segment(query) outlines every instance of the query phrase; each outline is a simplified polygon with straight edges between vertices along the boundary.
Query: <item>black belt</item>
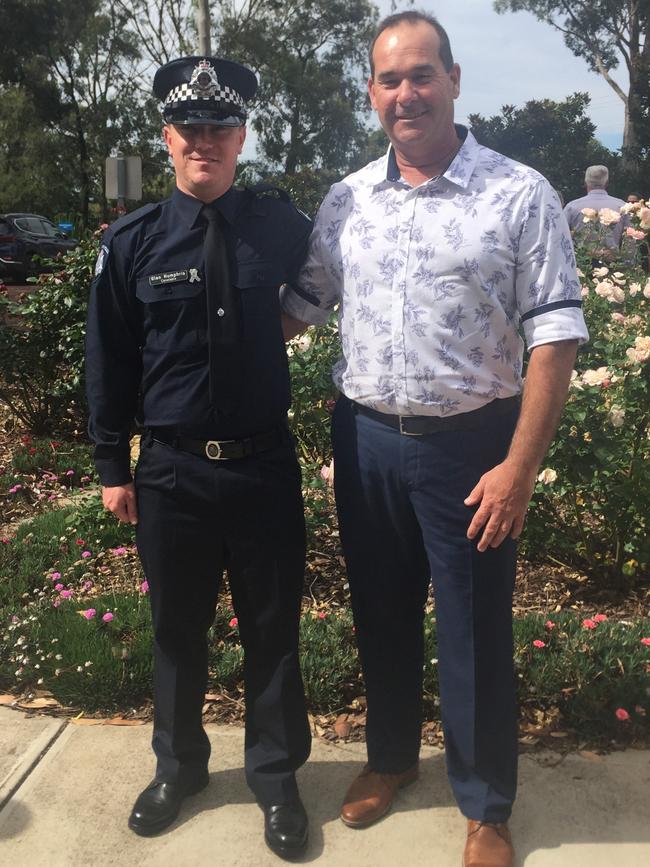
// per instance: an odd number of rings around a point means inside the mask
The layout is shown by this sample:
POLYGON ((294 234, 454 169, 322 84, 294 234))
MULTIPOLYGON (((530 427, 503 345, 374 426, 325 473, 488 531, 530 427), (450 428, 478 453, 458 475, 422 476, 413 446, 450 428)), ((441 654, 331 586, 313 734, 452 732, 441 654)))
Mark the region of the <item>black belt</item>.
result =
POLYGON ((238 459, 271 449, 287 441, 285 430, 279 427, 247 438, 224 440, 199 440, 175 435, 164 429, 156 428, 150 428, 152 440, 210 460, 223 460, 238 459))
POLYGON ((353 410, 359 414, 367 416, 384 424, 396 430, 405 435, 418 436, 444 431, 467 430, 474 429, 491 418, 508 414, 514 411, 519 403, 519 396, 514 396, 503 399, 497 399, 475 410, 443 417, 435 416, 410 416, 393 415, 381 412, 352 401, 353 410))

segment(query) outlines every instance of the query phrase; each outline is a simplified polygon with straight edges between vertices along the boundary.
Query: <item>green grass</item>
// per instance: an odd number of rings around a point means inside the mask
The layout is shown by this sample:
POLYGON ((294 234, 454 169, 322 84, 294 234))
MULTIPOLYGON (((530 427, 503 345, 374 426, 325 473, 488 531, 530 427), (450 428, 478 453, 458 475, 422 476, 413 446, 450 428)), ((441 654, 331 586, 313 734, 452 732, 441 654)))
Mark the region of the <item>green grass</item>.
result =
POLYGON ((18 609, 42 589, 49 575, 54 572, 63 573, 66 583, 76 582, 83 575, 89 564, 80 556, 85 549, 94 554, 108 548, 132 544, 134 532, 132 527, 120 524, 104 510, 98 497, 88 497, 77 505, 47 511, 19 525, 15 535, 8 543, 0 545, 0 608, 14 607, 18 609))

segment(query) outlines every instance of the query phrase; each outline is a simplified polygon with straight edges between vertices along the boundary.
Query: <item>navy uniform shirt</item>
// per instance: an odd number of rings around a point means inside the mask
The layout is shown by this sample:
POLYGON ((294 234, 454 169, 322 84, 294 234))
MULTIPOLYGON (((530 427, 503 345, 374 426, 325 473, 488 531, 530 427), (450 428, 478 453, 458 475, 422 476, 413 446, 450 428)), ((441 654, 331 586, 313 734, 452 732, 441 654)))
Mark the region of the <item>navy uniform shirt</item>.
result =
POLYGON ((240 438, 268 430, 284 420, 290 404, 289 372, 281 326, 279 286, 294 282, 305 255, 312 222, 286 200, 231 188, 214 203, 222 215, 231 282, 237 287, 241 305, 242 370, 237 373, 242 391, 235 410, 225 415, 209 406, 209 383, 207 315, 203 254, 205 222, 200 213, 204 203, 175 189, 170 199, 142 208, 117 221, 105 233, 90 296, 86 344, 86 379, 90 413, 89 432, 95 444, 95 460, 102 485, 122 485, 130 480, 129 440, 136 414, 145 427, 172 427, 185 436, 218 439, 240 438))

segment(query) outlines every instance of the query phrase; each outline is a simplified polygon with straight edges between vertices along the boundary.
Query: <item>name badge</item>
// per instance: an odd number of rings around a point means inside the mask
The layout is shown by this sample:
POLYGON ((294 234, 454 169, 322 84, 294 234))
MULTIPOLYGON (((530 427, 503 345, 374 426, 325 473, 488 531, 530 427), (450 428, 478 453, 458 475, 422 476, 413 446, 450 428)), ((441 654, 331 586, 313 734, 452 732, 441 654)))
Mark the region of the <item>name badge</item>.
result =
POLYGON ((153 275, 149 276, 149 282, 151 286, 161 286, 179 282, 187 281, 189 275, 187 270, 177 270, 175 271, 165 272, 161 274, 153 275))

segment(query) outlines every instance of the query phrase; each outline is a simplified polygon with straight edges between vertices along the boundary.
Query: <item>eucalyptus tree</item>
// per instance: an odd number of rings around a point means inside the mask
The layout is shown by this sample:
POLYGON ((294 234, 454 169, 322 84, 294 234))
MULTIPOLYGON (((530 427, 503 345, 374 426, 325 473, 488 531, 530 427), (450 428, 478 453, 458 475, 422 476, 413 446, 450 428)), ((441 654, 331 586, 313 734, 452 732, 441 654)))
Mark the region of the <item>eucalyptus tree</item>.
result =
POLYGON ((623 143, 623 158, 628 167, 632 166, 648 147, 648 102, 647 95, 650 64, 650 0, 496 0, 494 5, 497 12, 528 11, 563 34, 566 45, 575 55, 584 59, 592 70, 601 75, 624 104, 625 112, 623 143), (616 76, 616 71, 621 67, 621 59, 630 83, 616 76))

